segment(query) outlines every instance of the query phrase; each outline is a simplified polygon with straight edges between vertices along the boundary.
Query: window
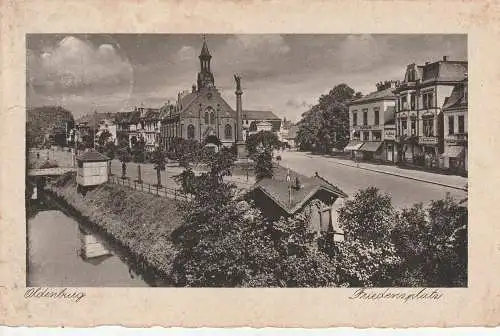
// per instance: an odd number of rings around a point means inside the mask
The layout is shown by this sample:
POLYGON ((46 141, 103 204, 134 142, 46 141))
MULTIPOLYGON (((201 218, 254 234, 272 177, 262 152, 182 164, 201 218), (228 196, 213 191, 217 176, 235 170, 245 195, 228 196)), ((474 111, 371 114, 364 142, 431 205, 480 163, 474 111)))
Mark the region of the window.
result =
POLYGON ((188 139, 194 139, 195 135, 195 130, 194 126, 190 124, 189 126, 188 124, 187 133, 188 139))
POLYGON ((401 126, 402 134, 405 135, 407 134, 407 119, 405 118, 403 119, 401 119, 401 126))
POLYGON ((401 108, 402 110, 406 110, 408 109, 407 102, 407 98, 406 96, 402 96, 401 99, 401 108))
POLYGON ((411 110, 414 110, 416 108, 416 104, 415 93, 411 93, 410 96, 410 100, 411 110))
POLYGON ((353 112, 353 126, 357 126, 357 112, 353 112))
POLYGON ((416 118, 412 117, 410 122, 411 128, 411 135, 416 135, 416 118))
POLYGON ((455 133, 454 130, 454 116, 449 116, 448 119, 448 133, 449 135, 453 135, 455 133))
POLYGON ((214 111, 211 111, 210 114, 210 124, 213 124, 211 125, 215 124, 215 115, 214 111))
POLYGON ((376 141, 381 141, 381 131, 373 131, 372 134, 373 140, 376 141))
POLYGON ((465 133, 464 116, 462 115, 460 116, 458 116, 458 132, 459 134, 463 134, 465 133))
POLYGON ((376 108, 374 110, 374 125, 379 125, 379 110, 380 109, 376 108))
POLYGON ((209 124, 209 113, 210 112, 206 111, 204 117, 204 122, 205 124, 209 124))
POLYGON ((232 137, 232 126, 230 124, 226 124, 225 127, 224 131, 225 139, 231 139, 232 137))
POLYGON ((427 137, 431 137, 434 136, 434 118, 432 117, 423 117, 423 135, 427 137))
POLYGON ((368 111, 369 110, 365 109, 363 111, 363 125, 368 125, 367 117, 368 111))
POLYGON ((364 131, 363 134, 363 139, 364 141, 368 141, 369 139, 369 133, 368 131, 364 131))

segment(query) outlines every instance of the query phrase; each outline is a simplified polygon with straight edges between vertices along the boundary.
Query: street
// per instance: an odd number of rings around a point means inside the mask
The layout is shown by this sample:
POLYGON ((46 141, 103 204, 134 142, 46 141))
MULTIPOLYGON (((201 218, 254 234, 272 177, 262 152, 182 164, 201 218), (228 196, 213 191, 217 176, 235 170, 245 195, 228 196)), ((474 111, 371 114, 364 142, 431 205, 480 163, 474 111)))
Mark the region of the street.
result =
MULTIPOLYGON (((353 196, 358 190, 371 186, 379 188, 382 192, 391 195, 393 206, 399 208, 410 207, 412 204, 420 202, 428 203, 430 201, 444 198, 447 193, 459 200, 467 196, 466 192, 452 188, 381 173, 348 166, 334 162, 335 159, 331 159, 321 156, 308 155, 308 153, 291 151, 285 151, 280 154, 282 158, 281 165, 307 176, 312 176, 316 171, 321 176, 340 188, 350 196, 353 196)), ((434 180, 442 180, 444 184, 448 181, 453 181, 456 185, 458 181, 464 181, 459 185, 463 186, 467 183, 467 179, 459 177, 409 171, 408 174, 432 176, 434 180)))

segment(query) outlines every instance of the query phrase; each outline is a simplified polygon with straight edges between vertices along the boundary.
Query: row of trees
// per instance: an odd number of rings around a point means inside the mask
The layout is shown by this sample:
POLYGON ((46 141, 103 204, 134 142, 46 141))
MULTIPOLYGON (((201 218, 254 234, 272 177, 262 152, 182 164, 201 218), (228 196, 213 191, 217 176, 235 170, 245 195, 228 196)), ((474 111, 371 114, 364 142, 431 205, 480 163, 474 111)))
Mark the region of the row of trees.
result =
POLYGON ((389 196, 381 194, 375 187, 361 190, 339 210, 339 223, 345 233, 345 242, 335 242, 331 231, 318 236, 307 231, 307 218, 302 215, 273 222, 269 221, 237 192, 234 185, 223 182, 222 177, 228 174, 234 157, 225 150, 212 157, 209 172, 198 176, 188 174, 182 175, 185 191, 195 194, 193 201, 182 205, 183 223, 173 234, 173 240, 178 249, 173 265, 172 275, 178 286, 251 287, 386 286, 467 286, 467 210, 450 197, 432 202, 426 207, 420 204, 401 211, 394 210, 389 196))
POLYGON ((362 96, 360 92, 357 92, 346 84, 340 84, 336 86, 325 95, 321 95, 316 105, 302 115, 302 119, 298 123, 298 129, 296 141, 301 150, 308 150, 316 152, 326 153, 330 152, 333 148, 342 149, 346 146, 349 140, 349 122, 348 107, 347 103, 351 100, 362 96))

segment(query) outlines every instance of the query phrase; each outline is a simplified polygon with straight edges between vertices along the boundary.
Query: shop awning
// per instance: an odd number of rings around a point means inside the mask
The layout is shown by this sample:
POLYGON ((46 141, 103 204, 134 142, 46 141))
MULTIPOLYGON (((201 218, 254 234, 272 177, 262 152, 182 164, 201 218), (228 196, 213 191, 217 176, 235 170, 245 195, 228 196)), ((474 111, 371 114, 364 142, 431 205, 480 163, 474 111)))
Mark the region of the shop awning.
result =
POLYGON ((352 140, 354 141, 350 141, 346 147, 345 146, 344 151, 349 151, 358 150, 363 144, 363 142, 361 141, 352 140))
POLYGON ((446 157, 456 158, 461 156, 464 150, 464 148, 460 146, 452 146, 446 148, 444 153, 443 156, 446 157))
POLYGON ((376 152, 380 147, 382 143, 383 142, 373 141, 371 142, 365 142, 363 146, 359 149, 362 151, 372 152, 376 152))

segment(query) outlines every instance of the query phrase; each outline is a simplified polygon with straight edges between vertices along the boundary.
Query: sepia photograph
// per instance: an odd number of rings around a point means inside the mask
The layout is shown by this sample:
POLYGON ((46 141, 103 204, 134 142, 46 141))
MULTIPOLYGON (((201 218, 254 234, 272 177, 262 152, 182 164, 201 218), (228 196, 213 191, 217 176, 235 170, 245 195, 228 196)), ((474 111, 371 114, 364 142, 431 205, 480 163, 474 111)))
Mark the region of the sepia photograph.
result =
POLYGON ((150 34, 60 34, 26 34, 26 167, 25 190, 26 214, 26 286, 49 292, 51 287, 260 287, 447 288, 468 288, 468 59, 466 34, 150 34))

